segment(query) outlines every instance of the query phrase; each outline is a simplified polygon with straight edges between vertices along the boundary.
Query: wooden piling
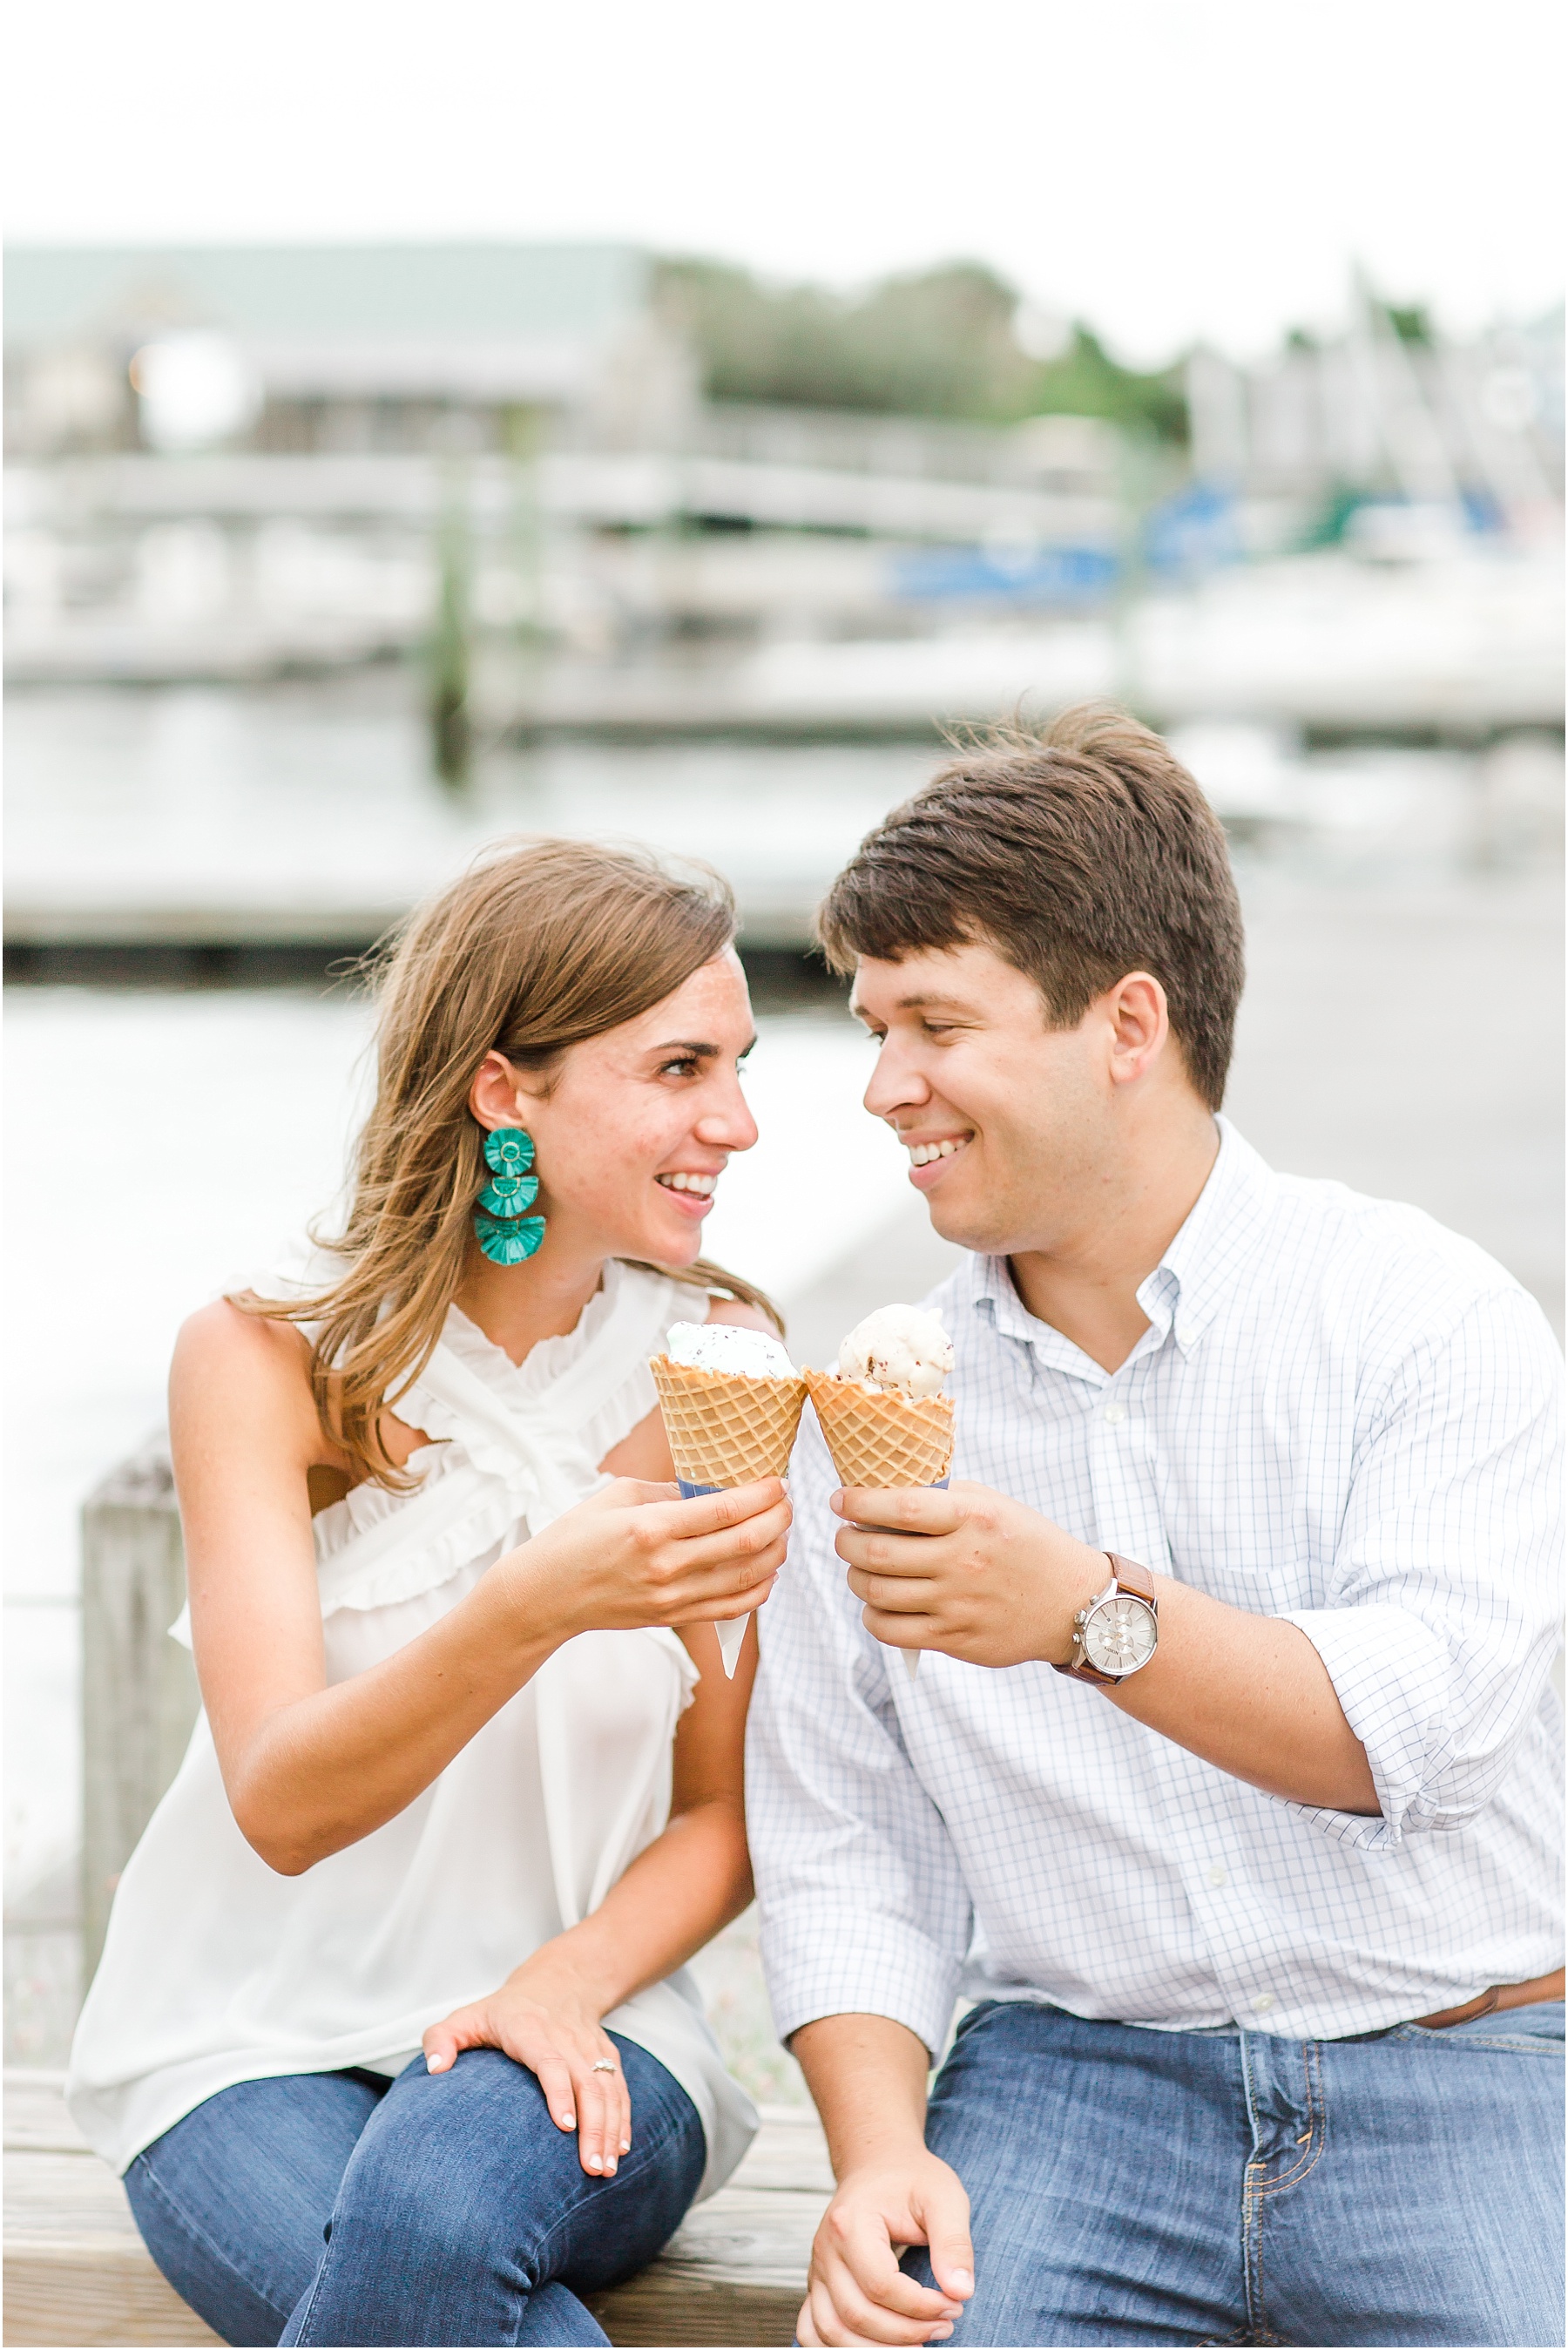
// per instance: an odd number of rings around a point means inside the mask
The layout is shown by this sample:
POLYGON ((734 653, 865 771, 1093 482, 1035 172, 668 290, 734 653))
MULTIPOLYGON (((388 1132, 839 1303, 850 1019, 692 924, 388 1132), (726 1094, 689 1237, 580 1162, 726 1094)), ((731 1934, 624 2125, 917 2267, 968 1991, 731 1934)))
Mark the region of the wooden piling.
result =
POLYGON ((454 789, 467 781, 472 747, 469 702, 472 655, 472 528, 467 470, 454 467, 448 482, 445 507, 437 533, 438 586, 428 657, 428 702, 433 766, 442 783, 454 789))
POLYGON ((89 1494, 82 1512, 82 1738, 83 1742, 82 1981, 88 1982, 96 1968, 119 1876, 182 1758, 201 1701, 190 1652, 167 1636, 186 1597, 182 1537, 166 1445, 160 1437, 115 1467, 89 1494))

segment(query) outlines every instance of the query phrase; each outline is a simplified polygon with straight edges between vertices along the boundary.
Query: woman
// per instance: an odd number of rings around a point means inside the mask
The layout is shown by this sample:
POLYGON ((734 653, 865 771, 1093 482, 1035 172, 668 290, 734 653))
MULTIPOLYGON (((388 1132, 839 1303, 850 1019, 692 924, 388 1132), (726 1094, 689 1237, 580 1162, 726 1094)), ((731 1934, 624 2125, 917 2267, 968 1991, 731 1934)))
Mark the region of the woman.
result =
POLYGON ((743 2153, 756 2117, 723 2067, 681 1965, 750 1898, 742 1801, 742 1736, 756 1642, 728 1681, 711 1624, 759 1607, 783 1558, 789 1510, 780 1482, 680 1501, 646 1364, 672 1320, 710 1317, 767 1326, 756 1291, 698 1260, 701 1224, 728 1157, 757 1139, 737 1075, 753 1034, 729 896, 714 876, 677 877, 640 854, 540 839, 497 852, 415 916, 382 977, 377 1086, 342 1237, 281 1295, 220 1300, 182 1330, 171 1380, 171 1435, 187 1551, 190 1636, 206 1704, 183 1765, 126 1869, 73 2053, 69 2105, 94 2146, 122 2170, 138 2225, 164 2274, 225 2341, 240 2344, 603 2343, 580 2299, 642 2266, 743 2153))

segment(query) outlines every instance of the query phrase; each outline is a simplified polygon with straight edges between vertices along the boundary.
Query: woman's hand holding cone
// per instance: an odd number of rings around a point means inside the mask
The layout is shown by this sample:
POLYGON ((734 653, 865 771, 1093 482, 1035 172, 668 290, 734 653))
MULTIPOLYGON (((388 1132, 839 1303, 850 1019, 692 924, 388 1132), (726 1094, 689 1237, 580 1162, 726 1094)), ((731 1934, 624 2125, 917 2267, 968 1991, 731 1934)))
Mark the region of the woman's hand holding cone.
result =
MULTIPOLYGON (((806 1385, 803 1377, 763 1377, 718 1372, 678 1361, 665 1353, 652 1357, 650 1367, 678 1476, 699 1488, 742 1489, 753 1482, 771 1482, 786 1470, 805 1400, 806 1385)), ((728 1679, 734 1675, 745 1633, 744 1620, 736 1625, 716 1620, 722 1664, 728 1679)))
POLYGON ((732 1618, 753 1611, 765 1601, 785 1554, 791 1510, 781 1479, 767 1476, 740 1487, 685 1500, 672 1485, 621 1478, 567 1513, 497 1564, 512 1592, 521 1627, 534 1638, 544 1628, 564 1639, 586 1630, 681 1626, 732 1618))

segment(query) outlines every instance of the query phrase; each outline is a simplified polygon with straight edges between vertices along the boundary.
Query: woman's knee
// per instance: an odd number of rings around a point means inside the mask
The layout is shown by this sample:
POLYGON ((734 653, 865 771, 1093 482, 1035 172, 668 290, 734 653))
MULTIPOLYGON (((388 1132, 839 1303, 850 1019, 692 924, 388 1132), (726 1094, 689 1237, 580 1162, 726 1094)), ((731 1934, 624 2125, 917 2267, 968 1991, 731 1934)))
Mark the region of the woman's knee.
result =
POLYGON ((363 2246, 381 2236, 409 2255, 440 2263, 528 2264, 529 2239, 549 2225, 549 2206, 571 2178, 576 2163, 576 2141, 555 2127, 534 2074, 493 2048, 463 2052, 451 2072, 431 2076, 411 2067, 395 2085, 362 2137, 344 2176, 330 2223, 330 2241, 352 2234, 363 2246))

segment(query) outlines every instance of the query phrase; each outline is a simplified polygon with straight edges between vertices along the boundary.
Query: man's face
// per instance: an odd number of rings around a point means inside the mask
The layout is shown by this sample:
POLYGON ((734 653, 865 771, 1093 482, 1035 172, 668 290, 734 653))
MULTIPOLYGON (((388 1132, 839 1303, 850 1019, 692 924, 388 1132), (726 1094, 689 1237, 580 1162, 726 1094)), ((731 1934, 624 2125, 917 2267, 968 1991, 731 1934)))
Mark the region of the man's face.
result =
POLYGON ((1094 1217, 1096 1191, 1105 1187, 1117 1149, 1114 1099, 1115 1019, 1096 1003, 1074 1028, 1053 1029, 1036 984, 987 945, 971 944, 890 962, 863 959, 857 967, 851 1008, 880 1041, 877 1068, 864 1097, 867 1110, 888 1122, 910 1151, 910 1182, 926 1196, 934 1227, 944 1237, 976 1252, 996 1254, 1057 1250, 1094 1217))

